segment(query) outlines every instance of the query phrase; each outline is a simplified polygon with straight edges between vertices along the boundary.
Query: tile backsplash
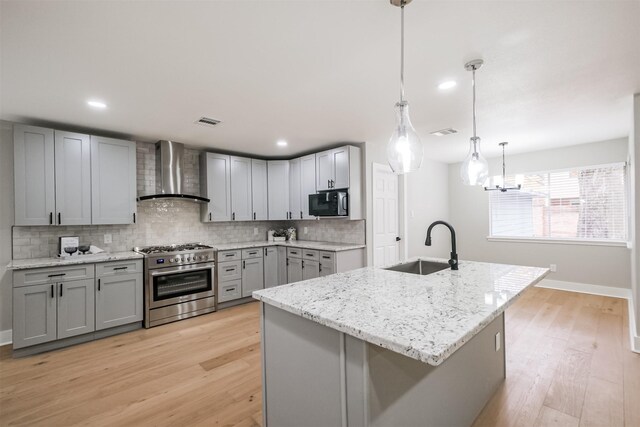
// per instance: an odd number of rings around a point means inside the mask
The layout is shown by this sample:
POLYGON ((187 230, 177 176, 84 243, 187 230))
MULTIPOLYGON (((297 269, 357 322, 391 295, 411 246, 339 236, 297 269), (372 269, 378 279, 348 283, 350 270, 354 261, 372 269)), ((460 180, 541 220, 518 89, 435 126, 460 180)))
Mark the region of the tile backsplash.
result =
MULTIPOLYGON (((145 201, 138 204, 137 224, 127 225, 69 226, 13 226, 13 259, 21 259, 56 256, 58 249, 58 236, 79 236, 81 244, 92 244, 111 252, 131 250, 134 246, 141 246, 176 243, 199 242, 212 245, 224 243, 266 240, 268 229, 295 227, 298 232, 298 239, 347 243, 365 243, 365 220, 353 221, 338 219, 330 219, 299 221, 265 221, 202 223, 200 219, 200 205, 191 201, 166 199, 145 201), (104 244, 104 234, 111 234, 112 243, 104 244), (307 234, 303 233, 307 226, 307 234)), ((139 195, 155 192, 155 145, 151 143, 139 143, 137 145, 137 189, 139 195)), ((185 149, 185 190, 192 194, 199 194, 199 151, 185 149)))

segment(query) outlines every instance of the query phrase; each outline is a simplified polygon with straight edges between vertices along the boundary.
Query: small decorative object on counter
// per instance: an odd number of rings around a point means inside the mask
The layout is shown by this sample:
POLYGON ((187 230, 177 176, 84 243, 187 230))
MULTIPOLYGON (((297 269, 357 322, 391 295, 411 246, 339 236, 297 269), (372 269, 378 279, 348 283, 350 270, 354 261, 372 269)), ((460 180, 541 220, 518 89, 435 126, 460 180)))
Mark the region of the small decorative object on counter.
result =
POLYGON ((296 228, 292 227, 287 230, 287 238, 289 241, 293 241, 297 240, 297 232, 296 228))
POLYGON ((278 229, 273 232, 273 241, 277 242, 280 241, 286 241, 287 233, 288 232, 284 229, 278 229))
POLYGON ((268 230, 267 235, 267 240, 270 241, 274 241, 274 230, 268 230))
POLYGON ((59 237, 58 256, 62 258, 79 255, 77 252, 77 248, 79 245, 79 236, 67 236, 65 237, 59 237), (70 252, 65 250, 68 248, 74 248, 74 250, 70 252))

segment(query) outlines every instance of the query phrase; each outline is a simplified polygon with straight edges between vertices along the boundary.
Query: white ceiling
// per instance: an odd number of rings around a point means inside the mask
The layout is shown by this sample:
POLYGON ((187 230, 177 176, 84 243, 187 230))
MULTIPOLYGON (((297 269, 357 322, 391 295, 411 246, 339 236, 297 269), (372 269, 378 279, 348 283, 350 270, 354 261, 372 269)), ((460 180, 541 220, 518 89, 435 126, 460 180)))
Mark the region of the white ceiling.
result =
MULTIPOLYGON (((394 127, 399 76, 399 11, 385 0, 368 1, 208 1, 121 2, 1 1, 1 119, 21 121, 44 121, 118 132, 143 140, 171 139, 189 144, 269 156, 290 155, 342 141, 386 141, 394 127), (203 114, 223 121, 216 129, 192 123, 203 114), (91 110, 85 103, 88 98, 102 99, 110 105, 106 111, 91 110), (279 137, 290 141, 286 150, 274 146, 279 137)), ((459 161, 466 155, 471 121, 470 74, 463 69, 464 62, 480 56, 486 64, 478 73, 478 131, 488 155, 498 154, 498 141, 510 140, 509 152, 516 153, 627 136, 631 114, 631 93, 640 92, 640 1, 428 1, 416 0, 406 8, 406 87, 413 123, 425 144, 426 157, 449 162, 459 161), (428 132, 454 126, 460 134, 436 138, 428 132), (443 93, 436 87, 446 79, 456 79, 459 86, 443 93)))

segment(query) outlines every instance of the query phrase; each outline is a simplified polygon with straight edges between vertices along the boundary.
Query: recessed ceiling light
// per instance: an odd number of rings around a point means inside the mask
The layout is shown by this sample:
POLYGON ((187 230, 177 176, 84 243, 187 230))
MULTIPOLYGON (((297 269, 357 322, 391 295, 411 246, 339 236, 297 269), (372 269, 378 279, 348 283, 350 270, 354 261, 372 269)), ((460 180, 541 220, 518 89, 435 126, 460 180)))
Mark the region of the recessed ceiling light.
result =
POLYGON ((439 136, 443 136, 456 133, 459 132, 455 129, 451 128, 445 128, 447 129, 443 129, 429 133, 432 135, 439 136))
POLYGON ((452 81, 446 81, 438 85, 438 88, 442 90, 445 90, 450 89, 456 86, 457 84, 456 82, 451 80, 452 81))
POLYGON ((287 141, 283 140, 279 140, 278 142, 277 140, 277 145, 281 147, 284 147, 288 145, 287 141))
POLYGON ((99 109, 103 109, 107 108, 107 106, 105 102, 94 100, 90 100, 86 103, 91 107, 99 109))

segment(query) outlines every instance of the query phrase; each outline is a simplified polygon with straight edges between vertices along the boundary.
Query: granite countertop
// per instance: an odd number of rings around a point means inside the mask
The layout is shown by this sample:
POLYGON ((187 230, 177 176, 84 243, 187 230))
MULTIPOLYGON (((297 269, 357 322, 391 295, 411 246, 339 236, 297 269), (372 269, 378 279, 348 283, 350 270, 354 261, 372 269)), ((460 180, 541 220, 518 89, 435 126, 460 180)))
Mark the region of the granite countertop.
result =
MULTIPOLYGON (((263 302, 382 347, 435 366, 440 364, 499 315, 529 287, 543 279, 550 270, 543 268, 465 261, 460 261, 458 272, 448 269, 424 276, 369 267, 253 292, 253 297, 263 302)), ((444 262, 448 260, 420 257, 426 260, 444 262)))
POLYGON ((288 241, 280 242, 264 241, 244 242, 221 244, 213 244, 214 248, 218 251, 232 250, 272 246, 281 246, 308 249, 337 252, 364 248, 367 246, 363 244, 341 243, 297 240, 295 241, 288 241))
POLYGON ((35 268, 56 267, 89 263, 95 263, 133 259, 142 259, 143 255, 133 251, 126 251, 124 252, 104 253, 88 255, 80 255, 76 257, 63 258, 39 258, 12 260, 7 266, 7 270, 18 270, 35 268))

